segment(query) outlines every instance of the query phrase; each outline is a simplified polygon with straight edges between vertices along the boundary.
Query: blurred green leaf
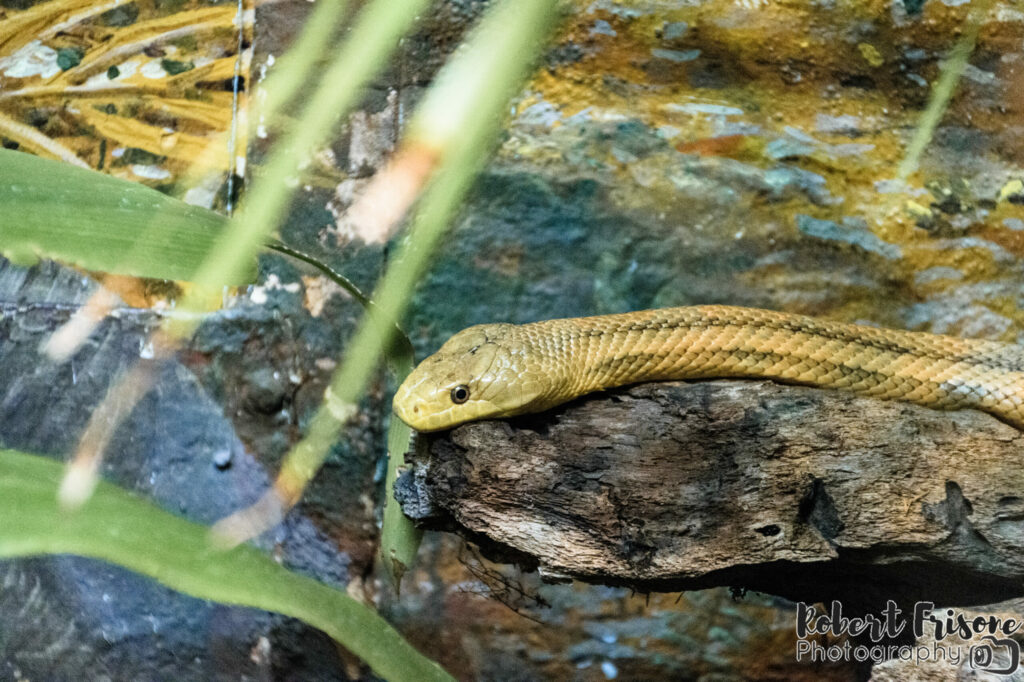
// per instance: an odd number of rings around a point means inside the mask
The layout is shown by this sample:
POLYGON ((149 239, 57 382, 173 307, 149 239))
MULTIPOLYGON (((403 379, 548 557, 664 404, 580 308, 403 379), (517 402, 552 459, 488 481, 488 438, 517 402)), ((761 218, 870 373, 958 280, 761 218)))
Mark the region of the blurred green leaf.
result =
MULTIPOLYGON (((145 186, 67 164, 0 148, 0 254, 25 258, 28 254, 68 262, 87 269, 161 279, 190 280, 226 225, 226 218, 212 211, 187 204, 145 186)), ((242 284, 249 278, 237 276, 221 284, 242 284)))
MULTIPOLYGON (((422 539, 423 531, 415 527, 402 512, 393 496, 394 485, 400 469, 405 465, 405 456, 413 442, 411 428, 395 416, 391 414, 387 437, 388 457, 380 551, 380 557, 384 567, 397 591, 400 591, 402 576, 414 563, 422 539)), ((394 359, 393 367, 397 384, 401 384, 414 366, 414 358, 411 351, 394 359)))
POLYGON ((74 514, 60 511, 55 494, 64 469, 58 461, 0 449, 0 558, 56 554, 73 554, 108 561, 153 578, 163 584, 194 597, 267 610, 294 617, 322 630, 363 660, 379 675, 389 680, 451 680, 439 665, 422 656, 374 611, 340 591, 288 570, 246 544, 229 551, 218 551, 208 544, 208 528, 169 514, 108 483, 101 482, 92 498, 74 514))
POLYGON ((897 170, 897 179, 904 181, 917 170, 921 157, 931 140, 949 105, 951 99, 974 51, 983 18, 988 14, 993 0, 982 0, 974 4, 967 18, 963 32, 953 47, 948 58, 940 66, 940 75, 933 85, 927 105, 921 114, 919 123, 906 149, 906 153, 897 170))
MULTIPOLYGON (((409 304, 412 291, 431 263, 432 257, 477 173, 483 168, 497 139, 509 101, 527 77, 555 22, 557 3, 547 0, 506 0, 491 6, 462 49, 444 67, 416 110, 403 145, 418 145, 439 150, 442 158, 433 180, 420 199, 409 235, 374 293, 382 323, 398 323, 409 304)), ((389 461, 380 554, 397 590, 403 573, 412 565, 422 535, 404 515, 393 496, 393 486, 407 451, 411 430, 392 416, 388 442, 389 461)), ((344 359, 331 381, 336 395, 352 401, 358 394, 345 392, 368 381, 364 370, 376 363, 372 340, 361 327, 346 349, 344 359)), ((326 450, 325 446, 316 459, 297 449, 288 455, 310 470, 319 468, 326 450)), ((402 372, 396 372, 400 382, 411 369, 412 363, 402 372)))
MULTIPOLYGON (((336 55, 321 75, 320 83, 308 98, 300 116, 281 137, 261 166, 261 171, 249 186, 239 209, 220 236, 214 249, 193 280, 198 286, 179 301, 179 309, 185 311, 202 310, 205 290, 235 276, 236 271, 248 262, 284 219, 297 184, 289 182, 305 158, 328 139, 344 115, 354 106, 367 83, 387 65, 389 56, 429 2, 425 0, 374 0, 365 4, 345 39, 336 50, 336 55)), ((186 326, 164 324, 165 331, 176 327, 175 334, 183 334, 190 330, 186 326)), ((290 59, 286 64, 296 65, 290 59)))

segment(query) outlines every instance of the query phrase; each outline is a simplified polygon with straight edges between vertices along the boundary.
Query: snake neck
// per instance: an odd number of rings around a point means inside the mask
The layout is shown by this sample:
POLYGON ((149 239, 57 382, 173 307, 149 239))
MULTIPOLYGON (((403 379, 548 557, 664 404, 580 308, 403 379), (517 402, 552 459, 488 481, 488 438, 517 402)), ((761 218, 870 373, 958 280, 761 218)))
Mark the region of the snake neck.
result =
POLYGON ((542 402, 552 405, 597 390, 656 380, 748 377, 845 390, 882 398, 907 400, 935 408, 980 407, 1015 423, 1024 421, 1024 352, 1016 345, 831 322, 803 316, 727 306, 693 306, 566 320, 556 320, 522 326, 527 336, 535 339, 535 350, 548 361, 543 370, 551 385, 542 402))
POLYGON ((558 354, 568 366, 561 372, 567 378, 565 390, 576 395, 641 382, 691 378, 751 376, 773 378, 770 372, 761 372, 751 367, 742 367, 726 359, 749 354, 776 354, 780 349, 766 340, 752 343, 751 320, 745 319, 745 309, 716 306, 696 306, 573 319, 571 328, 557 335, 564 339, 565 349, 558 354))

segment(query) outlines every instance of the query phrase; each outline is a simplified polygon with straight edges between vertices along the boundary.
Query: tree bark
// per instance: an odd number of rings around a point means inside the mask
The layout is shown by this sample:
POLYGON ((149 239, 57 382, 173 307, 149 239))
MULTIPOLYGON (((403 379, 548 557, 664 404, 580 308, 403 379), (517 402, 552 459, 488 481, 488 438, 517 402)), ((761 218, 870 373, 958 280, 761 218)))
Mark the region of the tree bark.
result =
POLYGON ((889 599, 965 605, 991 603, 1024 594, 1024 434, 981 411, 940 412, 908 404, 861 398, 841 392, 780 385, 765 381, 654 382, 590 396, 541 415, 467 424, 446 433, 423 435, 395 492, 406 513, 424 527, 453 530, 478 543, 486 551, 541 571, 543 577, 628 586, 640 590, 674 591, 719 586, 754 589, 801 601, 839 600, 871 610, 889 599))

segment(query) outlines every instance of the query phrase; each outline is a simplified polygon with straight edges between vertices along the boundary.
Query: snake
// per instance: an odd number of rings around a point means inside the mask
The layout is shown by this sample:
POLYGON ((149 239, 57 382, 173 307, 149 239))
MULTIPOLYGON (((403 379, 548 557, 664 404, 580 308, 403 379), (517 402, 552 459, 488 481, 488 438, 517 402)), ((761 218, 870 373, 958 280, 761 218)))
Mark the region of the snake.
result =
POLYGON ((473 420, 504 418, 547 410, 586 394, 642 382, 722 378, 755 378, 827 389, 837 389, 880 399, 904 401, 939 410, 980 409, 1024 431, 1024 345, 841 322, 782 312, 718 305, 667 308, 597 316, 548 320, 523 324, 495 323, 472 326, 457 333, 411 371, 394 395, 393 412, 417 432, 446 430, 473 420))

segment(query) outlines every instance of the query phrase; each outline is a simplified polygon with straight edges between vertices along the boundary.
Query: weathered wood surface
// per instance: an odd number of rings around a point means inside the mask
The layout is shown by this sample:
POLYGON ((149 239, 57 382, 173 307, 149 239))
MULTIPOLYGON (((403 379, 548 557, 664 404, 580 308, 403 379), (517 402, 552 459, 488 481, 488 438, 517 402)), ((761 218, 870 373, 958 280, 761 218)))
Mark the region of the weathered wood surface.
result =
POLYGON ((912 405, 860 398, 842 393, 752 380, 648 384, 588 397, 543 415, 470 424, 423 439, 396 491, 405 512, 426 527, 452 529, 547 576, 670 591, 723 585, 755 589, 803 601, 838 598, 868 607, 889 598, 967 604, 988 603, 1024 594, 1024 434, 988 415, 976 411, 940 412, 912 405))

